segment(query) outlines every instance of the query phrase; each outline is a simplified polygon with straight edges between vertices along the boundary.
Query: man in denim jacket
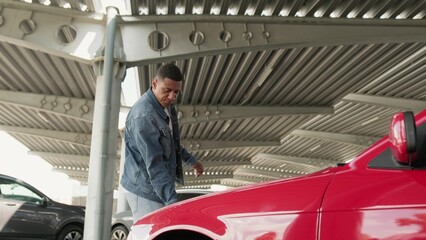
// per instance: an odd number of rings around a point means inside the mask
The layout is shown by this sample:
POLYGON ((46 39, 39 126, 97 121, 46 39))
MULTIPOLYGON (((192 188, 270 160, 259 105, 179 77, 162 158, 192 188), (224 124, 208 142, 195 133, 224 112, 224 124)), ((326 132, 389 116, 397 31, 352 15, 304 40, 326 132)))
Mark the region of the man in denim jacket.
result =
POLYGON ((125 136, 125 162, 121 182, 127 200, 132 211, 134 222, 146 214, 162 207, 178 201, 175 189, 175 181, 183 185, 182 161, 194 167, 197 177, 203 173, 203 166, 188 151, 181 147, 179 137, 179 128, 175 109, 173 104, 181 90, 183 77, 178 67, 172 64, 165 64, 160 67, 152 82, 151 88, 145 93, 141 97, 130 110, 126 119, 125 136))

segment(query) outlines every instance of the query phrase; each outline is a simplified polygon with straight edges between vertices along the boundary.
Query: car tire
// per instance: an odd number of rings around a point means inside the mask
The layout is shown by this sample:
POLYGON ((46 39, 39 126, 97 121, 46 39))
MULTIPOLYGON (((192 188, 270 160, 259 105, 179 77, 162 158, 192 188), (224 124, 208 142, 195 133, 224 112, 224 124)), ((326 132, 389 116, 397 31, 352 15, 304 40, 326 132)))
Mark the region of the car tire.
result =
POLYGON ((156 240, 179 240, 183 239, 188 240, 212 240, 212 239, 206 236, 199 233, 187 231, 174 231, 170 232, 167 232, 157 237, 156 240))
POLYGON ((122 225, 118 225, 112 229, 111 236, 111 240, 126 240, 127 237, 129 233, 128 229, 126 227, 122 225))
POLYGON ((75 225, 68 225, 70 226, 66 226, 58 235, 57 240, 83 240, 83 231, 82 227, 75 225))

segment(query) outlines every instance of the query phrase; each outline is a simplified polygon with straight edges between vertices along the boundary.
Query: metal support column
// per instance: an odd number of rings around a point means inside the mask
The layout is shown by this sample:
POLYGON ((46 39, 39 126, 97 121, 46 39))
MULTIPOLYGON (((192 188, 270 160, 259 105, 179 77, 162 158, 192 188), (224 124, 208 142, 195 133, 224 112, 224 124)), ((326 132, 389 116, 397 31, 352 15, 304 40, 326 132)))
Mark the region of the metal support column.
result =
POLYGON ((110 232, 112 211, 115 170, 115 165, 117 157, 117 141, 118 123, 120 104, 121 83, 125 75, 125 65, 115 59, 121 59, 120 56, 115 56, 122 48, 122 44, 120 32, 116 30, 116 17, 118 14, 118 9, 111 7, 107 7, 107 15, 105 41, 105 47, 99 51, 99 61, 94 63, 94 68, 97 75, 95 104, 89 170, 88 190, 84 232, 84 240, 101 240, 110 239, 110 232))
MULTIPOLYGON (((117 208, 116 213, 125 211, 130 210, 130 208, 125 198, 122 186, 119 183, 118 190, 117 208)), ((121 179, 121 176, 123 172, 125 159, 125 146, 124 133, 124 129, 122 129, 121 132, 122 139, 121 148, 120 168, 119 173, 119 179, 121 179)))

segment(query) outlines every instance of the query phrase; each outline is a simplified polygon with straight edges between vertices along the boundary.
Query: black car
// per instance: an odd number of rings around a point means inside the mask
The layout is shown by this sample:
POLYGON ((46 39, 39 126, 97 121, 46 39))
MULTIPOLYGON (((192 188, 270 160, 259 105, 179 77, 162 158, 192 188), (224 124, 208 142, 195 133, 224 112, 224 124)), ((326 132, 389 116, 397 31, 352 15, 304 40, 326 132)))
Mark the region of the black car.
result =
MULTIPOLYGON (((130 211, 123 211, 125 212, 120 212, 113 215, 112 220, 112 227, 111 240, 126 240, 130 229, 133 224, 133 220, 132 215, 130 211)), ((178 189, 176 191, 178 196, 178 200, 181 201, 199 196, 213 192, 212 190, 202 189, 178 189)))
POLYGON ((54 201, 32 186, 16 178, 0 174, 0 239, 4 240, 7 239, 37 239, 72 240, 83 240, 83 231, 85 211, 84 207, 68 205, 54 201))

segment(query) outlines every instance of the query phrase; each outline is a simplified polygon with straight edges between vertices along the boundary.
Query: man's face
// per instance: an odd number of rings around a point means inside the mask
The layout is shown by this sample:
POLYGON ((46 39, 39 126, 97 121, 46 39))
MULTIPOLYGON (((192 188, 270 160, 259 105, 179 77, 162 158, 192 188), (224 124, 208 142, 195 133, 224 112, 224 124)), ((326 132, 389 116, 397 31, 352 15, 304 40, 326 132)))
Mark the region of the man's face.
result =
POLYGON ((160 79, 154 78, 152 82, 152 90, 154 94, 159 102, 163 107, 168 107, 174 103, 178 95, 181 91, 182 83, 182 81, 175 81, 169 78, 160 79))

